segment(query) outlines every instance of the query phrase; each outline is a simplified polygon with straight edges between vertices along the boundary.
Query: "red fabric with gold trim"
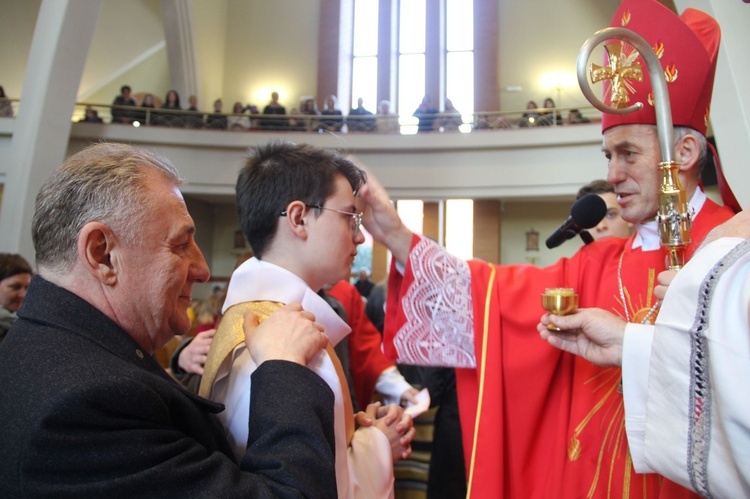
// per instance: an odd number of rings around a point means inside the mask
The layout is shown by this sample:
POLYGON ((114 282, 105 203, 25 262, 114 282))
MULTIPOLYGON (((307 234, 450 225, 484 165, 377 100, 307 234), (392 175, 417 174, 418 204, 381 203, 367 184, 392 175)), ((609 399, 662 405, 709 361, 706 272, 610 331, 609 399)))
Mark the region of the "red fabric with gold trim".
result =
MULTIPOLYGON (((615 14, 611 26, 626 28, 642 36, 655 50, 663 67, 670 99, 674 126, 688 126, 706 135, 721 29, 714 19, 703 12, 693 9, 687 9, 679 16, 654 0, 625 0, 615 14)), ((639 55, 632 63, 642 65, 643 78, 641 82, 626 77, 626 90, 630 105, 640 101, 644 109, 623 115, 604 114, 602 118, 602 132, 617 125, 632 124, 656 124, 652 87, 645 62, 639 55)), ((612 105, 611 86, 612 80, 605 80, 604 103, 612 105)), ((623 46, 623 58, 635 51, 628 43, 623 46)))
MULTIPOLYGON (((581 358, 556 349, 540 339, 535 327, 543 313, 540 295, 546 287, 573 287, 579 294, 581 307, 599 307, 635 321, 642 319, 655 301, 652 291, 658 273, 665 268, 665 251, 645 252, 631 249, 632 239, 606 238, 581 248, 574 256, 544 268, 527 265, 493 265, 474 260, 469 262, 477 369, 456 369, 459 410, 469 484, 469 499, 576 497, 607 498, 647 498, 670 499, 696 496, 655 474, 636 474, 630 460, 625 432, 622 395, 618 391, 621 371, 617 368, 600 368, 581 358), (621 274, 626 303, 622 303, 617 274, 621 274), (623 256, 622 273, 618 272, 619 256, 623 256)), ((389 285, 384 344, 386 355, 399 357, 393 340, 407 321, 404 302, 411 288, 442 274, 417 271, 410 257, 401 275, 392 263, 389 285)), ((693 241, 688 250, 688 258, 712 228, 730 218, 731 212, 708 199, 693 221, 693 241)), ((415 235, 412 248, 421 241, 415 235)))
POLYGON ((350 369, 355 393, 360 409, 364 410, 372 400, 377 382, 382 372, 395 364, 386 357, 381 350, 382 336, 366 315, 364 301, 355 286, 346 281, 338 281, 327 293, 343 305, 347 316, 346 321, 353 330, 348 338, 350 369))

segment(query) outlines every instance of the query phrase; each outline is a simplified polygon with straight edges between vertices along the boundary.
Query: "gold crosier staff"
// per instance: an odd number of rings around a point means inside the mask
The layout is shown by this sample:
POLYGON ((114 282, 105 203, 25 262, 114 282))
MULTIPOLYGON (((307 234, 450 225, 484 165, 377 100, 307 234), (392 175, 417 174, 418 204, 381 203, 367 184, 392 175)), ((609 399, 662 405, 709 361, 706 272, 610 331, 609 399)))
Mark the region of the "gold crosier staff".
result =
POLYGON ((639 102, 629 106, 629 78, 641 82, 643 78, 643 69, 634 61, 639 54, 646 63, 653 90, 657 129, 662 161, 658 165, 661 175, 657 220, 661 245, 669 252, 669 270, 679 270, 684 266, 686 249, 690 241, 691 218, 685 192, 679 181, 678 172, 679 163, 674 160, 674 135, 670 102, 664 71, 655 52, 645 39, 631 30, 611 27, 598 31, 587 40, 582 47, 577 60, 577 78, 582 91, 591 104, 602 112, 620 115, 640 110, 644 104, 639 102), (588 82, 586 67, 592 50, 604 41, 610 41, 604 45, 610 65, 605 68, 591 63, 588 73, 593 83, 604 80, 611 80, 611 101, 616 107, 607 106, 594 94, 588 82), (636 50, 631 54, 623 55, 622 44, 611 40, 619 40, 632 46, 636 50))

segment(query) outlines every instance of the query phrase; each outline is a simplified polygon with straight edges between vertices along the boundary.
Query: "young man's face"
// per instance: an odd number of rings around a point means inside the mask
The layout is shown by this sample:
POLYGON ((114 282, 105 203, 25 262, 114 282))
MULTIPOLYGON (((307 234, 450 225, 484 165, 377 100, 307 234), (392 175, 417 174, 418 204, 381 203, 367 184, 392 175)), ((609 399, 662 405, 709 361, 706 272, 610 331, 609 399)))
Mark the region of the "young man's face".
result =
POLYGON ((357 248, 365 239, 360 228, 353 233, 355 222, 352 216, 341 212, 356 213, 355 200, 352 189, 345 177, 337 175, 335 179, 335 189, 332 195, 328 197, 322 205, 323 209, 308 208, 308 215, 305 220, 308 225, 309 243, 306 257, 310 263, 309 267, 310 272, 306 280, 312 289, 317 290, 327 283, 335 282, 349 277, 351 266, 357 253, 357 248))
POLYGON ((606 215, 598 225, 589 231, 594 239, 597 240, 603 237, 621 237, 626 238, 630 236, 632 224, 624 220, 621 215, 621 210, 617 200, 617 194, 610 192, 597 194, 605 201, 607 208, 606 215))

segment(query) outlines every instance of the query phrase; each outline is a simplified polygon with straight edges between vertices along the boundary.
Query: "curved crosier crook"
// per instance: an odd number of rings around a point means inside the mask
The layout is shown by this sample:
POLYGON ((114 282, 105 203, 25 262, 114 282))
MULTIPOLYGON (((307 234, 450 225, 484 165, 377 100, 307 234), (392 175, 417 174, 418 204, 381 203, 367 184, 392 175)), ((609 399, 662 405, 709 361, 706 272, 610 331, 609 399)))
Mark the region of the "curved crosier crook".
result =
POLYGON ((674 160, 674 133, 669 95, 663 69, 655 52, 645 39, 631 30, 611 27, 598 31, 587 40, 582 47, 577 60, 577 76, 580 88, 587 99, 593 106, 605 113, 623 115, 643 109, 644 104, 639 101, 629 106, 628 79, 642 81, 643 69, 635 61, 638 55, 645 61, 653 90, 657 129, 662 161, 658 165, 661 175, 661 180, 657 218, 661 245, 667 249, 669 256, 669 269, 678 270, 685 264, 685 251, 689 242, 692 217, 689 211, 685 192, 680 183, 678 175, 679 164, 674 160), (593 83, 604 80, 612 80, 612 101, 617 107, 608 106, 596 96, 589 85, 589 76, 593 83), (604 45, 611 65, 603 67, 591 64, 587 70, 587 63, 594 48, 604 41, 610 41, 604 45), (618 40, 632 46, 637 51, 629 55, 623 54, 622 44, 611 41, 618 40))

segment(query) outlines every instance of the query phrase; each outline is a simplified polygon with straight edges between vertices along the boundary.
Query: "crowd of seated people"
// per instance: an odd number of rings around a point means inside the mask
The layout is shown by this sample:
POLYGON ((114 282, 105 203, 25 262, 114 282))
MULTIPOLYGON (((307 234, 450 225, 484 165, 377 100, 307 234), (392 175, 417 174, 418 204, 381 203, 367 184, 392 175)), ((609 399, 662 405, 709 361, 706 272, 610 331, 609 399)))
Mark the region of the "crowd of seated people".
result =
MULTIPOLYGON (((343 114, 336 95, 326 96, 321 112, 314 96, 301 96, 298 107, 293 107, 288 114, 287 109, 280 101, 279 93, 274 91, 269 102, 260 112, 257 106, 236 101, 230 112, 224 112, 222 100, 217 98, 213 104, 213 112, 201 111, 198 107, 197 97, 193 95, 188 98, 189 108, 180 108, 180 96, 176 90, 169 90, 163 102, 149 93, 133 95, 128 85, 124 85, 112 104, 112 123, 134 124, 140 126, 147 125, 241 131, 292 131, 350 133, 367 132, 400 133, 405 125, 399 122, 399 116, 391 112, 391 102, 385 99, 378 103, 376 114, 365 108, 363 98, 357 98, 357 107, 352 107, 348 114, 343 114)), ((527 108, 520 117, 507 112, 476 113, 472 122, 466 121, 466 128, 473 130, 490 130, 585 123, 592 121, 583 115, 579 109, 569 109, 567 119, 563 115, 563 110, 558 109, 553 99, 547 96, 541 108, 532 100, 527 103, 527 108)), ((419 107, 412 115, 417 118, 416 128, 418 132, 450 132, 465 131, 463 117, 460 111, 456 109, 450 99, 445 99, 441 109, 433 105, 430 96, 426 95, 419 107)), ((96 110, 91 108, 80 121, 96 121, 96 110)))

